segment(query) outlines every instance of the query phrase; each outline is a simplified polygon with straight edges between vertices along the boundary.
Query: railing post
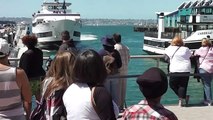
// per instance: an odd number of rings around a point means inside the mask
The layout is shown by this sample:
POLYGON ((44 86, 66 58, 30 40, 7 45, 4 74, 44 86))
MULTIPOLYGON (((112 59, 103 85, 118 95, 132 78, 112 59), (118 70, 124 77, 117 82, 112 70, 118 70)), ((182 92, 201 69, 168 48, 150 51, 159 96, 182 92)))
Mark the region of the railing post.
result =
POLYGON ((160 60, 160 58, 156 58, 156 62, 158 63, 156 63, 158 68, 159 68, 160 60))

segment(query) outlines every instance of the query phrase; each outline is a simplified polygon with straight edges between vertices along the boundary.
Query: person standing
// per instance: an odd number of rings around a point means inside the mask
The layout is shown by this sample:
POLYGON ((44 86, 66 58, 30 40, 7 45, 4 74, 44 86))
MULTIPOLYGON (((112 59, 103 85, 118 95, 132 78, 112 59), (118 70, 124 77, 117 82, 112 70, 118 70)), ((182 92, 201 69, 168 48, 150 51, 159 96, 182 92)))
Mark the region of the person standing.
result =
POLYGON ((46 76, 43 82, 42 98, 45 99, 46 103, 46 107, 45 111, 46 117, 47 120, 63 120, 65 119, 67 114, 66 113, 65 107, 63 103, 62 97, 65 91, 72 83, 71 77, 73 66, 74 66, 75 54, 69 51, 65 51, 63 52, 59 52, 57 53, 55 58, 52 62, 49 70, 48 71, 46 76))
POLYGON ((137 78, 137 83, 139 86, 140 91, 142 92, 145 98, 146 99, 142 100, 137 104, 129 107, 124 111, 123 116, 122 118, 125 120, 178 120, 178 119, 174 113, 168 110, 160 103, 161 99, 161 98, 166 92, 168 88, 168 82, 166 74, 160 69, 155 67, 152 67, 144 72, 144 73, 137 78))
POLYGON ((102 59, 98 53, 95 51, 90 49, 88 50, 82 51, 76 58, 75 63, 73 68, 72 77, 73 83, 68 87, 63 96, 63 101, 66 108, 67 114, 67 119, 70 120, 100 120, 98 119, 105 120, 115 120, 118 115, 118 109, 116 104, 113 104, 113 100, 112 100, 111 96, 103 85, 105 80, 107 76, 107 73, 102 59))
POLYGON ((9 45, 6 41, 2 40, 0 42, 0 94, 0 119, 3 120, 27 120, 29 117, 31 110, 31 98, 32 94, 30 88, 29 82, 25 72, 23 71, 25 70, 14 68, 16 67, 11 67, 8 62, 8 58, 10 50, 9 45), (23 114, 26 113, 26 116, 23 114))
POLYGON ((70 36, 69 31, 66 30, 62 32, 61 35, 62 43, 59 48, 58 51, 67 51, 65 50, 75 51, 76 53, 77 50, 75 45, 73 39, 70 39, 70 36))
POLYGON ((189 76, 186 76, 187 73, 188 75, 191 71, 191 63, 190 58, 192 54, 188 47, 185 47, 183 41, 181 37, 177 36, 173 38, 170 46, 165 49, 165 54, 169 56, 170 60, 169 70, 171 75, 170 77, 169 84, 171 88, 179 98, 179 105, 180 107, 184 105, 184 99, 185 101, 185 105, 188 105, 189 96, 187 94, 186 96, 188 86, 189 76))
MULTIPOLYGON (((130 58, 129 48, 125 45, 121 43, 121 35, 119 33, 115 33, 114 35, 113 33, 113 37, 116 43, 114 46, 116 50, 120 53, 122 63, 122 67, 119 70, 119 75, 122 76, 128 75, 128 65, 130 58)), ((124 107, 126 94, 126 85, 127 79, 125 78, 120 78, 119 81, 121 83, 119 83, 121 86, 121 90, 119 91, 121 91, 120 95, 121 95, 120 101, 121 101, 120 109, 121 111, 124 107)))
POLYGON ((40 89, 41 79, 45 74, 45 72, 42 66, 43 66, 43 53, 40 49, 35 47, 36 46, 38 41, 37 42, 37 37, 33 35, 27 35, 22 38, 23 45, 24 44, 29 49, 23 53, 20 59, 19 67, 23 69, 26 73, 28 78, 29 78, 30 83, 33 95, 35 95, 36 99, 36 100, 40 100, 40 89))
MULTIPOLYGON (((99 51, 99 55, 103 58, 103 62, 104 61, 106 66, 107 66, 106 63, 110 63, 110 67, 111 66, 113 67, 111 71, 115 71, 112 73, 108 73, 108 77, 117 76, 119 75, 119 71, 117 70, 122 67, 122 63, 120 53, 114 48, 115 42, 112 36, 106 35, 108 36, 102 37, 101 41, 103 46, 103 48, 99 51), (108 59, 111 57, 113 59, 108 59), (110 61, 112 62, 109 62, 110 61)), ((121 90, 120 92, 121 84, 119 82, 118 78, 107 78, 107 79, 104 85, 105 85, 106 88, 112 96, 112 97, 115 102, 119 107, 120 109, 121 103, 121 90)))
POLYGON ((213 101, 212 100, 212 90, 211 85, 212 79, 212 75, 209 75, 213 73, 213 51, 211 41, 208 39, 204 38, 203 40, 202 38, 201 47, 197 50, 196 50, 194 54, 195 56, 199 56, 199 73, 204 74, 206 75, 200 75, 202 81, 204 93, 204 102, 202 102, 206 105, 210 105, 209 106, 211 105, 213 101))

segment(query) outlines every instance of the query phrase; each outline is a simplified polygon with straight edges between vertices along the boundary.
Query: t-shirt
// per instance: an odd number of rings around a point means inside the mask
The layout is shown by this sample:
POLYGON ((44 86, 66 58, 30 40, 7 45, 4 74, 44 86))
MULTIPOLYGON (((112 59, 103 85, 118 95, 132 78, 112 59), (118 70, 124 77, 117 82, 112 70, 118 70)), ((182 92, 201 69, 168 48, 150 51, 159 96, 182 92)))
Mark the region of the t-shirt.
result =
POLYGON ((67 114, 67 119, 70 120, 84 120, 89 119, 94 120, 98 120, 101 118, 113 120, 116 120, 114 111, 112 99, 110 95, 104 87, 97 87, 94 93, 94 98, 98 111, 100 111, 99 115, 98 115, 93 107, 91 100, 91 90, 89 86, 87 84, 83 83, 74 83, 68 87, 63 96, 63 101, 66 108, 67 114), (103 103, 104 100, 104 105, 103 103))

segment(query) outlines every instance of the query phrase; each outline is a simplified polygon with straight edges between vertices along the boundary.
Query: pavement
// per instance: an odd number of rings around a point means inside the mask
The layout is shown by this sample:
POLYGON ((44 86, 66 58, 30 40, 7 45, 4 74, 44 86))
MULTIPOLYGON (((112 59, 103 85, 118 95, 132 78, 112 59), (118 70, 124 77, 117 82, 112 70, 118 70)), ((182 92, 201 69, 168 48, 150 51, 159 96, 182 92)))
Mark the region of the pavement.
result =
POLYGON ((187 107, 170 106, 166 106, 164 107, 172 111, 178 118, 178 120, 213 120, 213 106, 209 106, 197 105, 191 105, 187 107))
MULTIPOLYGON (((213 106, 206 106, 198 104, 191 104, 187 107, 180 107, 176 105, 164 106, 166 108, 173 112, 178 118, 178 120, 213 120, 213 106)), ((118 120, 122 120, 120 117, 118 120)), ((123 113, 119 114, 122 115, 122 114, 123 113)))

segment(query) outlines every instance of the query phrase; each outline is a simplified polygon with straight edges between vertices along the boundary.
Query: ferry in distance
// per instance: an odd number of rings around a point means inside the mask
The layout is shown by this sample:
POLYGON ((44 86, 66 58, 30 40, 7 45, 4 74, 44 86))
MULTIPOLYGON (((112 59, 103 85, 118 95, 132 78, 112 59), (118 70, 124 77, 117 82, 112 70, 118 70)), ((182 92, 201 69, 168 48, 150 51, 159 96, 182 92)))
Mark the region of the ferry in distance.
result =
POLYGON ((59 0, 55 0, 51 2, 47 2, 45 1, 43 2, 41 10, 33 14, 32 23, 32 33, 36 35, 38 39, 38 46, 42 49, 52 50, 57 49, 61 43, 61 32, 65 30, 69 31, 70 33, 70 37, 75 41, 80 41, 81 31, 80 33, 81 23, 80 14, 78 13, 73 13, 69 8, 71 4, 71 3, 66 2, 65 0, 61 2, 59 0))
POLYGON ((164 54, 164 50, 169 46, 173 37, 178 35, 182 37, 184 42, 187 47, 193 51, 193 50, 198 49, 201 45, 201 40, 204 38, 210 37, 208 39, 212 40, 213 38, 213 1, 211 0, 199 0, 195 1, 190 1, 182 3, 178 8, 178 9, 172 12, 158 12, 156 13, 158 18, 158 26, 152 27, 144 27, 138 26, 134 28, 134 31, 137 31, 144 32, 144 37, 143 50, 151 54, 164 54))

